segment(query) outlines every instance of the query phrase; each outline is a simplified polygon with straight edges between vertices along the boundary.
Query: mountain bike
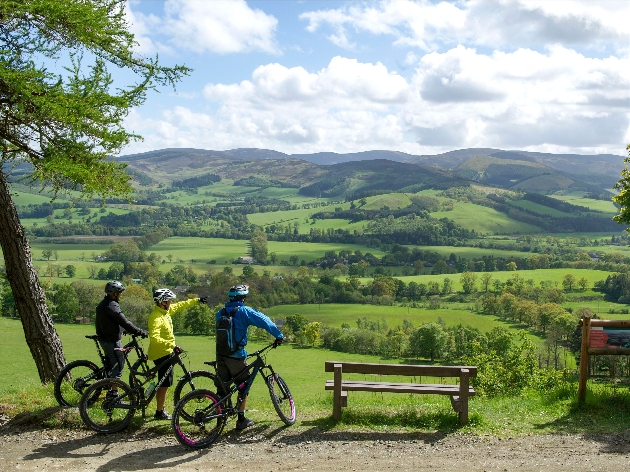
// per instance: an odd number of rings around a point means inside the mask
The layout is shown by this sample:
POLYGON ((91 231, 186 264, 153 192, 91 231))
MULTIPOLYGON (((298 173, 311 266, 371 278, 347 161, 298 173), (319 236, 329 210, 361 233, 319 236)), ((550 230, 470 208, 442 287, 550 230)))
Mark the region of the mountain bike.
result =
MULTIPOLYGON (((97 381, 107 377, 107 373, 111 368, 109 360, 102 350, 97 335, 87 335, 86 338, 94 341, 101 363, 101 367, 89 360, 77 360, 67 364, 61 370, 56 378, 54 385, 54 396, 61 407, 77 407, 81 397, 85 389, 97 381)), ((143 351, 141 346, 138 345, 137 353, 139 358, 134 365, 137 370, 147 371, 149 366, 145 363, 147 358, 143 351)), ((124 347, 133 346, 133 340, 124 347)))
POLYGON ((218 374, 216 361, 204 362, 214 368, 217 381, 217 388, 219 392, 228 392, 224 395, 210 390, 196 390, 185 395, 177 404, 172 416, 172 428, 179 443, 191 448, 200 448, 209 446, 217 440, 230 417, 237 415, 238 411, 238 403, 233 407, 232 396, 239 391, 248 391, 259 371, 262 375, 269 390, 271 400, 280 419, 288 426, 293 424, 296 419, 296 410, 294 401, 290 391, 284 379, 274 371, 271 365, 266 363, 266 352, 275 345, 273 343, 248 356, 257 358, 233 378, 238 378, 247 371, 250 375, 248 380, 237 385, 232 380, 224 383, 218 374))
POLYGON ((137 409, 141 409, 143 420, 146 416, 146 408, 151 402, 159 389, 176 365, 180 366, 185 373, 179 380, 174 391, 174 403, 179 402, 180 398, 196 388, 195 383, 200 386, 207 387, 215 384, 215 374, 204 370, 194 371, 188 371, 182 359, 186 356, 186 352, 177 346, 167 360, 153 367, 142 371, 142 364, 136 362, 132 367, 128 358, 129 352, 137 346, 137 341, 135 346, 127 346, 123 348, 126 363, 130 370, 130 382, 126 383, 120 379, 106 378, 91 385, 84 391, 79 403, 79 410, 81 418, 88 427, 98 432, 105 433, 112 433, 124 429, 131 421, 137 409), (168 365, 169 368, 153 387, 147 388, 149 384, 157 378, 159 369, 168 365))

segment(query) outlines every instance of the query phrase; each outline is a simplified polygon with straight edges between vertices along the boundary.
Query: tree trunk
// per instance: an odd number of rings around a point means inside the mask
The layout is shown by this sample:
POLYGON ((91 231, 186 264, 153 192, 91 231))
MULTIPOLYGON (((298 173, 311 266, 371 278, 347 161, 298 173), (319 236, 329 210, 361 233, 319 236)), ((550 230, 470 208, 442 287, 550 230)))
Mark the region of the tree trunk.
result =
POLYGON ((48 312, 44 291, 40 285, 32 263, 31 251, 12 199, 5 175, 0 170, 0 244, 4 257, 7 275, 14 297, 18 313, 22 322, 26 340, 38 370, 42 383, 53 382, 65 363, 65 359, 61 343, 48 312))

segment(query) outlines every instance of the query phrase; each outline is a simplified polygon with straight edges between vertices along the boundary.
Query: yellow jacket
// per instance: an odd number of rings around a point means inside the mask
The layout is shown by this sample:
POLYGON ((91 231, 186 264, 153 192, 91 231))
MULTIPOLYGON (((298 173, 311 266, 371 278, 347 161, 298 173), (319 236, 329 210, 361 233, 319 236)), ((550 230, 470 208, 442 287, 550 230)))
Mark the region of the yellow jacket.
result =
POLYGON ((148 322, 149 345, 148 356, 148 360, 155 360, 172 353, 175 346, 175 342, 173 330, 172 315, 192 306, 199 304, 199 298, 195 298, 179 302, 172 303, 168 311, 156 305, 149 317, 148 322))

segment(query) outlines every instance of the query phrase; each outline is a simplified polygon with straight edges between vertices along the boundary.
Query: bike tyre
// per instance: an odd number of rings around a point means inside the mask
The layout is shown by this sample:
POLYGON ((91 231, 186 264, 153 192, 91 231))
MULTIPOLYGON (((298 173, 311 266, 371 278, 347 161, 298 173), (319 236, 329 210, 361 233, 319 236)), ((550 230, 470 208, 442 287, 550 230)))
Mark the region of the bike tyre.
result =
POLYGON ((61 407, 78 407, 83 392, 91 385, 96 382, 105 378, 106 374, 104 368, 99 368, 94 362, 87 360, 77 360, 65 365, 59 373, 55 380, 54 389, 54 396, 61 407), (67 381, 67 377, 71 379, 67 381))
POLYGON ((227 411, 219 401, 219 397, 212 391, 201 389, 197 389, 185 395, 178 403, 174 410, 172 417, 172 428, 178 442, 186 447, 196 449, 208 447, 216 441, 224 428, 228 417, 227 411), (206 422, 212 425, 212 429, 206 429, 206 422), (208 413, 213 417, 209 421, 206 420, 208 413), (208 412, 203 412, 206 408, 208 412))
POLYGON ((277 413, 281 420, 288 426, 294 424, 296 420, 296 410, 294 401, 291 393, 284 379, 279 374, 275 373, 267 377, 267 384, 272 402, 277 413))
MULTIPOLYGON (((216 389, 215 378, 215 374, 204 370, 195 371, 189 372, 191 379, 192 379, 195 390, 200 389, 213 391, 216 389), (198 382, 195 384, 196 379, 198 382)), ((187 394, 192 391, 190 387, 187 377, 183 377, 178 382, 174 391, 173 398, 174 396, 174 406, 187 394)))
POLYGON ((137 404, 134 390, 122 380, 107 378, 93 384, 83 393, 79 407, 80 416, 87 427, 100 433, 112 433, 120 431, 128 426, 134 415, 137 404), (117 387, 120 399, 115 401, 107 400, 106 395, 113 387, 117 387), (126 408, 117 407, 117 405, 124 404, 126 408))

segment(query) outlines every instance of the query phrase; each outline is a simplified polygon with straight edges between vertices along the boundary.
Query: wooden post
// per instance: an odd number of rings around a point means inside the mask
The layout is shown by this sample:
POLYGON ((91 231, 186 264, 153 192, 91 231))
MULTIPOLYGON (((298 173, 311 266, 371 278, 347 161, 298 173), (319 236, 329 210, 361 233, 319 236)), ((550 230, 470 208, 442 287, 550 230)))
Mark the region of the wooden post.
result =
POLYGON ((586 315, 582 319, 582 341, 581 346, 580 369, 580 373, 578 391, 578 403, 584 403, 586 395, 586 384, 588 376, 588 368, 589 352, 591 321, 590 316, 586 315))
POLYGON ((460 374, 460 396, 461 408, 459 412, 459 422, 463 425, 467 424, 468 420, 468 408, 469 386, 469 369, 461 369, 460 374))
POLYGON ((341 419, 341 412, 342 406, 341 402, 342 386, 342 364, 334 364, 334 379, 333 402, 333 418, 337 421, 341 419))

